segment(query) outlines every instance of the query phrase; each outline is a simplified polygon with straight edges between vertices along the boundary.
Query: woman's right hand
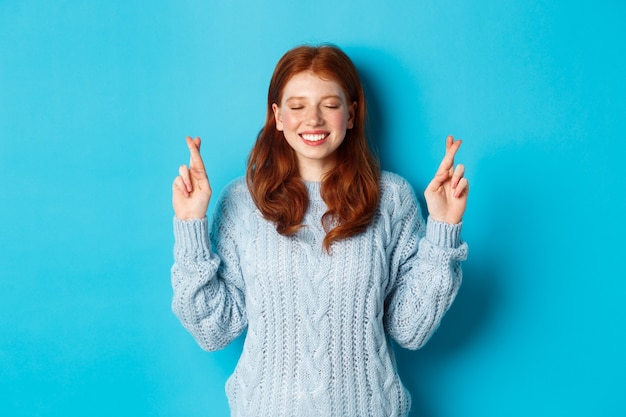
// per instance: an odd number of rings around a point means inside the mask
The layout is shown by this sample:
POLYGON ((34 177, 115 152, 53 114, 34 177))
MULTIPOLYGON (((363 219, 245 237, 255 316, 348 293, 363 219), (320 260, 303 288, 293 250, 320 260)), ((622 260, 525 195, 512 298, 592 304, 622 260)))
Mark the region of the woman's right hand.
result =
POLYGON ((175 179, 172 186, 172 190, 173 194, 172 198, 174 211, 177 218, 181 220, 201 219, 205 217, 212 193, 209 182, 200 153, 200 149, 201 141, 199 137, 194 138, 186 137, 186 141, 190 152, 190 159, 189 168, 185 165, 181 165, 179 169, 179 174, 175 179))

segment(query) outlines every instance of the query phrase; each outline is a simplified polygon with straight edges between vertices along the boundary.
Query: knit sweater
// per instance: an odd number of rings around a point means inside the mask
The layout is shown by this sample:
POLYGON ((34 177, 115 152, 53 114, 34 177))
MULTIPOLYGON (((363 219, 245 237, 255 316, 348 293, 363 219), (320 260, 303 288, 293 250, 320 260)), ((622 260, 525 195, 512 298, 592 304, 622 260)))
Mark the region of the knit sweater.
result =
POLYGON ((327 208, 320 196, 320 183, 305 182, 310 200, 301 229, 293 236, 277 234, 274 224, 264 219, 254 203, 243 178, 236 180, 225 189, 216 208, 211 230, 206 219, 183 221, 174 218, 175 261, 171 271, 173 290, 173 311, 204 350, 221 349, 247 329, 242 354, 225 388, 233 417, 320 416, 357 417, 408 416, 411 400, 398 375, 391 339, 401 346, 411 349, 420 348, 436 329, 455 296, 461 281, 460 261, 466 258, 467 246, 460 239, 461 226, 423 220, 419 205, 409 184, 397 175, 383 171, 380 182, 381 197, 374 219, 365 231, 353 237, 333 243, 329 254, 322 249, 325 233, 320 220, 327 208))

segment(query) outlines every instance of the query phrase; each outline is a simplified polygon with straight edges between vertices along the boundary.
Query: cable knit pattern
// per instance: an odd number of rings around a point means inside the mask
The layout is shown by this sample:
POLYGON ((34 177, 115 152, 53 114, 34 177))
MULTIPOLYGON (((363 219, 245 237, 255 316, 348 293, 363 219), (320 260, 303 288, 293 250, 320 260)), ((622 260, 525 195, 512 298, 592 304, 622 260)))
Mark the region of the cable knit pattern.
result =
POLYGON ((398 376, 391 340, 408 349, 420 348, 435 331, 454 298, 461 282, 460 261, 467 257, 467 245, 460 240, 461 225, 451 225, 429 220, 425 223, 412 189, 404 179, 384 171, 381 177, 381 198, 375 218, 366 231, 354 237, 334 243, 328 255, 321 247, 325 234, 320 221, 327 207, 320 198, 320 183, 306 183, 310 200, 303 227, 296 235, 288 237, 278 235, 273 224, 266 221, 254 205, 243 178, 230 184, 220 197, 210 233, 207 219, 187 221, 174 220, 175 244, 172 272, 173 310, 185 327, 205 350, 221 349, 247 329, 242 355, 225 388, 233 417, 332 417, 403 417, 409 414, 411 399, 398 376))

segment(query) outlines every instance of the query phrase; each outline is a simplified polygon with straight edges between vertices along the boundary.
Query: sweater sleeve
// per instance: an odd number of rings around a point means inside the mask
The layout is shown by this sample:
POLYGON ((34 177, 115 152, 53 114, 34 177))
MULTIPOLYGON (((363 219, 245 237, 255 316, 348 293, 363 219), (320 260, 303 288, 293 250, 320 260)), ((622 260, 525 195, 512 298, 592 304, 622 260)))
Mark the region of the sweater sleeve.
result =
POLYGON ((417 349, 423 346, 438 327, 442 318, 454 299, 461 283, 462 276, 460 262, 467 258, 467 245, 460 240, 461 224, 452 225, 435 221, 430 218, 424 222, 417 199, 408 183, 403 182, 399 191, 393 198, 394 207, 391 225, 392 246, 391 250, 389 287, 386 294, 384 324, 389 335, 401 346, 410 349, 417 349))
POLYGON ((213 351, 224 347, 241 334, 247 324, 247 318, 245 310, 245 290, 235 243, 238 234, 235 210, 236 204, 229 203, 229 199, 222 198, 215 211, 212 231, 209 236, 207 219, 184 221, 174 218, 174 263, 171 270, 171 277, 173 292, 172 309, 183 325, 193 336, 203 349, 213 351))

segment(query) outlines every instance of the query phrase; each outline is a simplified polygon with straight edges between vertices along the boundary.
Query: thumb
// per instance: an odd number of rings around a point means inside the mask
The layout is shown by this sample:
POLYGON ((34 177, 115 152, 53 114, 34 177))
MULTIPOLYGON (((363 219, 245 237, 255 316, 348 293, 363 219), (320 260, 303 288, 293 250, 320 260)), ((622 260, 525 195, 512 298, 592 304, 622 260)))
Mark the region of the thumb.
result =
POLYGON ((441 188, 444 184, 450 177, 451 175, 449 171, 446 170, 437 172, 431 181, 428 185, 426 189, 428 191, 435 192, 441 188))

